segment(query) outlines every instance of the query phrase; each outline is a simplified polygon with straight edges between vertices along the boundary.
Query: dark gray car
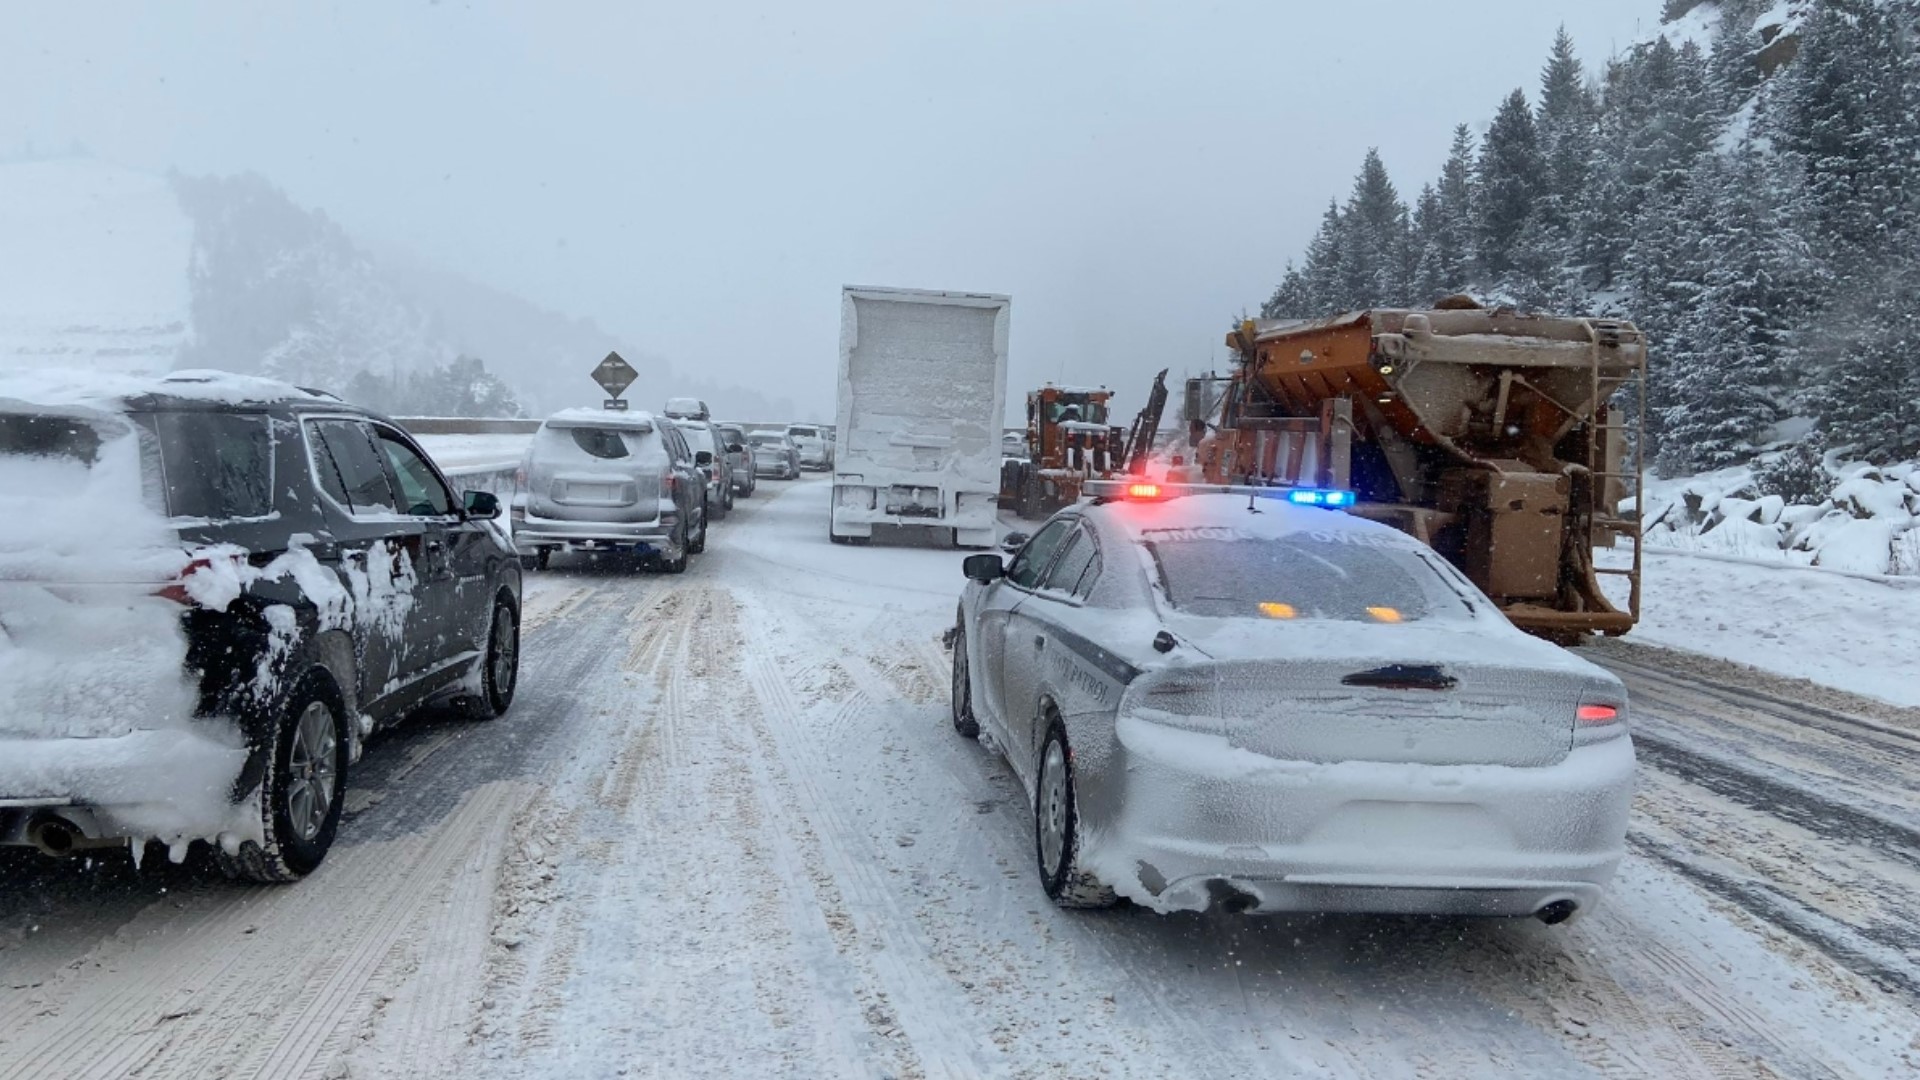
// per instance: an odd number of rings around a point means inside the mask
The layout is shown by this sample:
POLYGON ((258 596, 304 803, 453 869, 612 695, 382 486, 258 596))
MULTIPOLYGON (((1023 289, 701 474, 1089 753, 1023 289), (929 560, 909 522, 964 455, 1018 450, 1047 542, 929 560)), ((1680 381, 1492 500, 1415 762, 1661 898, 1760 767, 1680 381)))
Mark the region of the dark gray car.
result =
POLYGON ((648 556, 669 573, 684 572, 690 555, 704 551, 707 536, 710 453, 692 450, 674 421, 655 420, 650 414, 572 409, 550 416, 535 435, 524 465, 524 489, 515 496, 511 517, 513 542, 525 560, 543 569, 555 551, 626 551, 648 556))
POLYGON ((428 704, 454 703, 479 718, 506 712, 517 680, 521 576, 489 493, 457 495, 410 435, 386 419, 328 396, 264 380, 212 373, 183 373, 163 379, 58 385, 0 379, 0 500, 31 500, 35 514, 0 517, 0 768, 0 844, 29 844, 50 855, 155 838, 179 848, 206 839, 230 875, 261 881, 295 881, 319 865, 339 828, 349 768, 370 732, 428 704))

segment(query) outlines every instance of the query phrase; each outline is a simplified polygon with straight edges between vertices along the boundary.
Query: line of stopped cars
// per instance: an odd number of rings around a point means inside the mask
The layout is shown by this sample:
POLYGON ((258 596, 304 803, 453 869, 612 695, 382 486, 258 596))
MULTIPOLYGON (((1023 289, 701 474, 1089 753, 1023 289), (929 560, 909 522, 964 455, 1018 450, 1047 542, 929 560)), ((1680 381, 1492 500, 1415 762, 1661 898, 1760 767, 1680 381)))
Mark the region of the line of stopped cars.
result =
POLYGON ((991 552, 968 557, 952 642, 952 724, 963 736, 988 736, 1020 778, 1030 801, 1037 870, 1046 894, 1063 907, 1100 907, 1123 897, 1156 910, 1303 911, 1537 917, 1554 924, 1595 903, 1623 855, 1635 765, 1623 685, 1612 673, 1516 628, 1458 569, 1407 533, 1345 513, 1351 492, 1108 481, 1089 485, 1090 500, 1061 510, 1029 536, 1009 535, 1010 562, 991 552))
POLYGON ((552 550, 616 546, 646 552, 671 571, 704 545, 707 526, 763 475, 795 476, 804 453, 784 428, 761 433, 708 420, 700 402, 674 400, 662 417, 580 409, 553 415, 537 433, 508 515, 492 491, 457 491, 421 445, 397 423, 324 392, 223 372, 180 371, 160 378, 41 372, 0 374, 0 846, 30 846, 51 857, 129 845, 136 859, 156 840, 177 860, 203 840, 229 876, 264 882, 294 882, 320 866, 340 827, 349 771, 373 732, 429 709, 489 720, 510 709, 518 682, 523 562, 543 563, 552 550))
POLYGON ((804 423, 774 427, 713 421, 705 401, 673 397, 659 416, 643 412, 573 409, 550 415, 537 431, 522 466, 509 516, 512 536, 527 569, 545 569, 558 551, 635 553, 669 573, 683 573, 691 557, 705 550, 710 524, 727 516, 738 498, 752 496, 759 478, 796 479, 804 468, 831 468, 832 430, 804 423))

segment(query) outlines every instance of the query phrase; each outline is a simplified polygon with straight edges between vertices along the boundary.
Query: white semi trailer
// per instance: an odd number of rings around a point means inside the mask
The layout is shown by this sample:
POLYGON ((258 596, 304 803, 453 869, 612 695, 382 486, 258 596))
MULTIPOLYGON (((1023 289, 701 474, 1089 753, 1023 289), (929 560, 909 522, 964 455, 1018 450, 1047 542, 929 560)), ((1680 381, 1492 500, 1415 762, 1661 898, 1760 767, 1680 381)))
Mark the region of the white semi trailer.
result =
POLYGON ((1010 299, 1003 295, 849 286, 843 288, 837 426, 830 533, 835 543, 868 543, 875 524, 920 526, 949 530, 956 547, 990 547, 995 542, 1007 357, 1010 299))

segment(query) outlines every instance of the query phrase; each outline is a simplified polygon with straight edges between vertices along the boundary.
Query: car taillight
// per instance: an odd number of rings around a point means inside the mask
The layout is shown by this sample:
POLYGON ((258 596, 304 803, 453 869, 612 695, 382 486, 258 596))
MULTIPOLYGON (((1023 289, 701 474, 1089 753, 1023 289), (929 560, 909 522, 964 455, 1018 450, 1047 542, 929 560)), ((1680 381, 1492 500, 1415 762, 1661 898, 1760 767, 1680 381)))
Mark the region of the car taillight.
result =
POLYGON ((213 563, 208 557, 192 558, 181 571, 177 579, 157 589, 155 595, 185 606, 195 606, 196 602, 186 587, 185 581, 198 571, 212 569, 213 563))
POLYGON ((678 486, 678 477, 675 475, 668 475, 665 479, 665 489, 669 496, 677 494, 678 486))
POLYGON ((1602 724, 1614 722, 1618 719, 1618 707, 1611 705, 1580 705, 1577 710, 1577 718, 1581 723, 1596 724, 1602 724))

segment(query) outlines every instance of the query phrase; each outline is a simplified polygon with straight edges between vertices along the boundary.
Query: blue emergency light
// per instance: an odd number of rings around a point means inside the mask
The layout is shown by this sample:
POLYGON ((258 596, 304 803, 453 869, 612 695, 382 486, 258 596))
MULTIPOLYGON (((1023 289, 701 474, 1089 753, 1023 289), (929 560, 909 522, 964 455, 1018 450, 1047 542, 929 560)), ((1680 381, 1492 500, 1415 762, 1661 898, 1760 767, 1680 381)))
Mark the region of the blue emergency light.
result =
POLYGON ((1354 505, 1354 493, 1350 491, 1294 488, 1287 491, 1287 500, 1297 505, 1320 506, 1331 508, 1339 508, 1354 505))

